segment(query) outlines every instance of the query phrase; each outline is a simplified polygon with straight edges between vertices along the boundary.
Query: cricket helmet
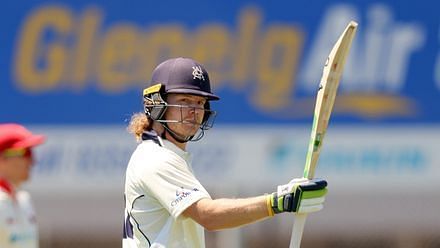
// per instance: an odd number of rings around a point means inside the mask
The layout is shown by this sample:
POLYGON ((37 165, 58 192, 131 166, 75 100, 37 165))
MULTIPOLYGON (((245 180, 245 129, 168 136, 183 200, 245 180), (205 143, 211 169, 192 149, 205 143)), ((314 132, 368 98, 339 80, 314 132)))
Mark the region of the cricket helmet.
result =
POLYGON ((148 116, 155 120, 159 120, 163 115, 166 109, 166 95, 171 93, 190 94, 204 97, 208 100, 205 108, 209 110, 210 109, 209 102, 211 100, 219 100, 220 98, 211 91, 210 81, 208 73, 202 65, 193 59, 180 57, 166 60, 160 64, 153 70, 152 77, 150 84, 143 92, 144 104, 148 102, 148 108, 144 108, 147 115, 148 116), (155 106, 151 108, 151 102, 155 106))
POLYGON ((167 60, 158 65, 154 70, 152 74, 152 78, 150 82, 150 86, 160 84, 164 87, 162 92, 165 94, 174 93, 191 94, 205 97, 209 100, 219 100, 219 97, 211 92, 211 89, 209 76, 205 68, 199 63, 192 59, 179 57, 167 60))

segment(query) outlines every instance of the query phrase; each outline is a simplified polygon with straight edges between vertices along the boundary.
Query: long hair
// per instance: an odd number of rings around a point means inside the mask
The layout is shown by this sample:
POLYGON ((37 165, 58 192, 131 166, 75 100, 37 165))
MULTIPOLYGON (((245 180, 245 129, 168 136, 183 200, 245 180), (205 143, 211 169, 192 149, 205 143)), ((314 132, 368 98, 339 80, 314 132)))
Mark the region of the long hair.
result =
POLYGON ((137 141, 141 141, 143 132, 151 130, 152 128, 153 121, 148 118, 145 113, 141 112, 140 112, 133 114, 129 123, 127 129, 128 132, 134 135, 137 141))

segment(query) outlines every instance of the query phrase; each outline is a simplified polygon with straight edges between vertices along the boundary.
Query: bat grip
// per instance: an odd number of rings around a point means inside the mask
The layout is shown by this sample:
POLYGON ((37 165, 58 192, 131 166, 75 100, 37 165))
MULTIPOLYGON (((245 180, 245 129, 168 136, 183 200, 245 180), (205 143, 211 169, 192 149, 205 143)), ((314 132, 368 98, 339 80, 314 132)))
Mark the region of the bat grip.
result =
POLYGON ((289 248, 300 248, 301 241, 306 221, 307 215, 308 214, 295 214, 295 218, 293 227, 292 232, 289 248))

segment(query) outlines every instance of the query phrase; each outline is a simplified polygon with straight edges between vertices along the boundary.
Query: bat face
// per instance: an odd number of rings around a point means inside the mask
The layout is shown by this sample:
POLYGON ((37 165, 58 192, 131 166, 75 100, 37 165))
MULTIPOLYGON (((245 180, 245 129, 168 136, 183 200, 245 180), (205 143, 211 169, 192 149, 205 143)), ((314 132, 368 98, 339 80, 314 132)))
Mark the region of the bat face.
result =
MULTIPOLYGON (((347 55, 348 55, 351 44, 357 28, 357 22, 351 21, 346 28, 332 49, 324 65, 322 77, 318 89, 311 135, 306 160, 303 177, 311 179, 314 177, 316 167, 323 141, 328 125, 335 99, 337 90, 347 55)), ((306 219, 307 214, 297 214, 295 219, 289 248, 299 248, 306 219)))
POLYGON ((323 140, 326 132, 336 95, 346 58, 348 55, 352 40, 354 36, 357 26, 356 22, 350 22, 347 27, 334 46, 324 64, 322 76, 319 86, 316 100, 312 130, 304 172, 304 176, 310 179, 314 177, 315 170, 323 140))

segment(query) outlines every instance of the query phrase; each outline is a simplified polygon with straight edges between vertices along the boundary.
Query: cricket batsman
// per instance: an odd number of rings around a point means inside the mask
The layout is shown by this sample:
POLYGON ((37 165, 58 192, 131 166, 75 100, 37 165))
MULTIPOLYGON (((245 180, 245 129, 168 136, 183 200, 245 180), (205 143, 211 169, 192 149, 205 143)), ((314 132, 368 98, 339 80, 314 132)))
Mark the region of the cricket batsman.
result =
POLYGON ((289 183, 278 186, 274 193, 242 199, 213 199, 194 175, 191 163, 191 156, 186 150, 187 142, 200 140, 204 136, 204 131, 212 127, 216 112, 210 109, 210 101, 220 100, 218 96, 212 93, 208 73, 202 65, 190 58, 173 58, 163 62, 154 69, 149 86, 143 90, 143 102, 144 112, 132 115, 128 130, 135 135, 139 143, 132 155, 126 170, 125 193, 125 216, 123 240, 123 247, 169 247, 190 248, 205 247, 204 230, 218 230, 236 227, 256 222, 285 212, 296 213, 312 213, 322 209, 327 189, 327 181, 320 179, 293 179, 289 183))

